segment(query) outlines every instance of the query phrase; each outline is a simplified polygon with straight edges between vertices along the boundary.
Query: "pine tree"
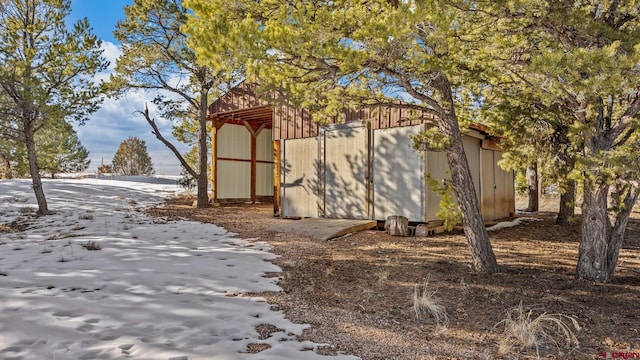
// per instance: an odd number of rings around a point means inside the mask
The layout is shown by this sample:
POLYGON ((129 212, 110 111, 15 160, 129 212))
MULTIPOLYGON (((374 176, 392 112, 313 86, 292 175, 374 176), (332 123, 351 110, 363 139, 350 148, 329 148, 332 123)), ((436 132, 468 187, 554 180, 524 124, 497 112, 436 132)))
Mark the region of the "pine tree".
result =
MULTIPOLYGON (((322 2, 307 0, 294 0, 286 3, 240 0, 230 3, 223 0, 186 0, 184 4, 193 11, 185 29, 202 63, 215 63, 221 54, 233 54, 235 60, 246 65, 251 79, 259 82, 262 94, 288 94, 286 99, 311 110, 319 121, 341 114, 345 107, 356 108, 365 105, 397 106, 399 96, 407 100, 404 106, 418 113, 430 115, 429 121, 445 140, 441 149, 445 151, 451 172, 452 186, 457 199, 475 270, 483 272, 497 272, 498 267, 481 214, 462 140, 462 129, 467 122, 458 117, 459 90, 473 71, 473 58, 468 57, 475 44, 461 40, 465 34, 475 31, 473 22, 467 20, 466 15, 474 5, 467 1, 390 1, 386 0, 322 2)), ((284 97, 273 97, 271 101, 283 101, 284 97)))
POLYGON ((187 9, 183 7, 181 0, 135 0, 132 5, 125 7, 126 20, 118 22, 114 34, 123 45, 123 54, 117 62, 116 75, 112 77, 109 86, 116 94, 133 89, 154 89, 159 91, 159 95, 154 101, 164 118, 180 122, 179 128, 186 128, 197 133, 197 137, 179 137, 188 143, 197 146, 199 153, 198 162, 195 167, 187 161, 177 149, 163 136, 146 108, 142 113, 152 128, 154 135, 173 152, 189 175, 197 180, 197 207, 204 207, 208 206, 207 149, 207 110, 209 99, 219 94, 222 88, 236 79, 233 67, 228 61, 219 62, 213 65, 205 66, 197 62, 195 54, 187 45, 187 37, 181 30, 187 19, 187 9))
POLYGON ((640 158, 636 155, 640 149, 640 94, 638 87, 640 80, 640 26, 638 1, 603 1, 579 2, 567 0, 549 1, 486 1, 478 10, 488 17, 492 26, 484 28, 486 37, 477 39, 492 44, 491 50, 476 57, 479 62, 492 65, 490 84, 500 85, 507 83, 531 93, 539 105, 546 109, 556 109, 556 113, 566 115, 560 122, 568 149, 575 149, 575 166, 568 177, 579 182, 583 191, 582 216, 582 230, 576 272, 578 277, 605 283, 613 279, 629 216, 640 194, 640 187, 637 180, 640 175, 640 158))
POLYGON ((90 166, 89 154, 88 150, 81 144, 77 136, 76 132, 70 124, 62 120, 58 120, 55 125, 48 126, 36 134, 39 169, 43 172, 47 173, 53 178, 60 173, 72 173, 86 170, 90 166))
POLYGON ((13 141, 25 145, 34 192, 36 197, 40 214, 48 214, 49 210, 42 186, 36 146, 36 133, 46 126, 46 120, 51 118, 82 122, 87 119, 87 115, 95 111, 101 101, 99 86, 93 82, 93 76, 98 72, 105 69, 108 64, 101 55, 100 42, 92 33, 88 21, 85 19, 78 21, 69 31, 65 19, 70 12, 70 0, 5 0, 0 3, 0 86, 4 93, 1 112, 5 122, 9 122, 9 134, 5 131, 3 135, 10 135, 13 141))
POLYGON ((152 161, 148 153, 145 141, 142 140, 135 137, 129 137, 121 143, 112 161, 112 167, 114 174, 126 176, 147 176, 154 173, 152 161))

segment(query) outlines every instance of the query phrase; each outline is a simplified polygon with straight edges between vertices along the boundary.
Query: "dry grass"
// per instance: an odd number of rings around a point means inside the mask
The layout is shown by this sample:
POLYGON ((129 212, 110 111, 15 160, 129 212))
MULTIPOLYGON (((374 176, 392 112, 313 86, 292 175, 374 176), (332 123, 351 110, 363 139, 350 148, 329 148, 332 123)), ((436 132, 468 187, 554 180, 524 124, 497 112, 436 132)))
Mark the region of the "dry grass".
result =
MULTIPOLYGON (((290 321, 312 325, 300 335, 300 340, 332 345, 313 349, 317 354, 334 355, 339 352, 371 360, 407 359, 416 360, 473 359, 536 359, 535 349, 515 349, 508 355, 499 354, 497 345, 505 336, 503 324, 493 327, 507 317, 505 311, 521 301, 525 304, 536 298, 536 308, 530 316, 531 320, 542 313, 571 315, 585 328, 577 333, 570 319, 560 317, 580 341, 580 348, 556 349, 552 342, 539 347, 540 357, 549 360, 595 360, 601 353, 639 349, 637 300, 640 296, 640 235, 640 212, 634 212, 625 236, 625 244, 620 254, 620 266, 613 284, 596 284, 578 279, 574 276, 581 228, 577 224, 566 227, 555 225, 555 214, 543 210, 536 216, 544 221, 525 222, 517 226, 492 232, 491 238, 501 269, 499 273, 488 275, 471 272, 468 245, 462 232, 445 233, 426 238, 390 236, 381 231, 364 231, 339 240, 325 242, 290 233, 275 233, 268 228, 283 221, 273 217, 273 207, 269 205, 229 204, 200 209, 191 207, 192 199, 149 210, 163 219, 189 219, 214 223, 244 238, 259 237, 273 246, 272 252, 280 257, 273 260, 284 272, 268 276, 278 276, 283 291, 260 294, 277 310, 284 311, 290 321), (437 329, 430 313, 420 311, 421 320, 417 320, 411 301, 416 283, 418 299, 423 296, 424 280, 428 278, 427 295, 430 291, 448 311, 447 329, 437 329)), ((547 330, 562 347, 566 342, 560 329, 547 330)))
POLYGON ((534 309, 525 310, 521 302, 518 306, 512 309, 507 312, 507 318, 499 322, 495 327, 504 327, 503 336, 499 343, 499 353, 503 355, 512 353, 515 348, 520 348, 526 350, 535 349, 537 357, 540 357, 540 350, 549 346, 554 346, 557 350, 572 346, 579 347, 579 343, 575 332, 580 331, 580 327, 577 320, 572 317, 562 314, 548 314, 544 312, 534 317, 534 309))
POLYGON ((418 285, 414 286, 414 290, 412 299, 413 303, 413 309, 417 319, 420 320, 421 315, 431 315, 434 319, 438 327, 446 328, 447 326, 449 317, 444 306, 439 301, 434 295, 438 292, 429 288, 429 281, 426 280, 423 287, 422 292, 418 285))
POLYGON ((85 242, 80 245, 87 250, 92 251, 97 251, 102 249, 102 248, 99 242, 92 240, 91 241, 85 242))

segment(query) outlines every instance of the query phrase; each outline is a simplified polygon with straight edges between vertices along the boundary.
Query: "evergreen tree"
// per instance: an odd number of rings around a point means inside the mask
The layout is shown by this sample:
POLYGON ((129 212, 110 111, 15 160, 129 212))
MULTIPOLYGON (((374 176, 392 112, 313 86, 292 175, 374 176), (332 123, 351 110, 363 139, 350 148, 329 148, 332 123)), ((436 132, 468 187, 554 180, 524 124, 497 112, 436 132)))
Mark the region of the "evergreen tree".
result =
POLYGON ((70 173, 84 171, 89 167, 90 163, 88 150, 81 144, 73 127, 68 123, 62 120, 58 120, 55 125, 48 126, 36 134, 38 161, 39 169, 43 172, 47 173, 53 178, 60 173, 70 173))
POLYGON ((492 44, 491 51, 476 56, 479 62, 493 65, 491 84, 509 83, 529 90, 544 108, 555 108, 557 113, 567 115, 562 121, 563 132, 570 149, 575 149, 575 166, 569 177, 581 183, 583 194, 581 239, 576 270, 578 277, 601 282, 612 281, 629 216, 640 192, 637 180, 640 175, 640 161, 636 154, 640 149, 640 94, 638 86, 640 82, 640 11, 638 1, 596 1, 582 2, 565 0, 553 1, 530 0, 485 2, 478 10, 489 19, 482 40, 492 44))
POLYGON ((154 135, 168 147, 176 156, 185 170, 197 181, 197 207, 204 207, 208 206, 207 151, 207 110, 209 98, 220 94, 220 88, 233 81, 234 75, 228 62, 219 62, 213 65, 204 66, 197 62, 195 54, 187 45, 187 37, 181 30, 187 19, 187 9, 183 7, 181 0, 135 0, 132 5, 125 7, 126 20, 118 22, 114 34, 123 45, 123 54, 117 62, 116 75, 112 77, 109 87, 117 93, 135 89, 154 89, 160 91, 160 95, 153 101, 159 108, 162 117, 181 122, 180 128, 188 128, 197 133, 197 138, 181 136, 180 140, 187 140, 189 144, 197 146, 199 153, 197 165, 193 167, 161 133, 147 109, 142 113, 152 128, 154 135))
MULTIPOLYGON (((421 137, 421 148, 437 146, 437 150, 445 151, 451 173, 452 185, 457 200, 475 271, 496 272, 498 267, 482 217, 463 145, 461 128, 465 128, 466 120, 458 117, 459 90, 473 73, 475 64, 469 55, 475 47, 474 43, 461 40, 465 34, 475 31, 475 24, 466 16, 475 5, 467 1, 397 1, 379 0, 360 2, 355 1, 319 2, 308 0, 295 0, 284 3, 269 1, 238 0, 231 3, 223 0, 186 0, 185 4, 193 11, 185 29, 202 63, 215 63, 221 54, 233 53, 236 61, 246 64, 248 73, 260 84, 262 94, 287 94, 286 99, 311 110, 319 120, 342 114, 345 107, 356 108, 365 105, 397 106, 398 96, 407 99, 405 107, 427 116, 425 121, 435 126, 428 136, 421 137)), ((281 96, 269 99, 276 102, 286 100, 281 96)))
POLYGON ((0 85, 7 100, 2 102, 3 106, 1 112, 5 116, 4 121, 9 123, 9 131, 3 131, 3 135, 11 136, 13 141, 25 145, 34 192, 36 197, 40 215, 49 213, 45 195, 42 186, 38 164, 36 144, 36 133, 47 126, 46 119, 61 119, 83 123, 89 114, 96 111, 101 100, 99 89, 92 79, 97 72, 106 69, 108 64, 101 55, 100 42, 92 33, 87 19, 79 20, 69 31, 64 20, 70 12, 70 0, 3 0, 0 4, 0 85))
MULTIPOLYGON (((53 178, 57 174, 67 172, 76 172, 86 170, 91 162, 88 158, 89 153, 85 147, 81 145, 75 131, 71 125, 61 119, 56 121, 47 121, 43 129, 37 132, 35 136, 38 165, 41 174, 47 174, 53 178)), ((13 145, 8 159, 12 164, 13 173, 19 177, 29 176, 29 164, 26 145, 19 143, 13 145)))
POLYGON ((147 176, 154 173, 152 161, 148 153, 145 141, 142 140, 135 137, 129 137, 121 143, 112 161, 112 165, 113 173, 117 175, 132 176, 147 176))
POLYGON ((112 174, 113 172, 113 168, 111 164, 101 164, 101 165, 97 167, 97 169, 98 175, 105 174, 112 174))

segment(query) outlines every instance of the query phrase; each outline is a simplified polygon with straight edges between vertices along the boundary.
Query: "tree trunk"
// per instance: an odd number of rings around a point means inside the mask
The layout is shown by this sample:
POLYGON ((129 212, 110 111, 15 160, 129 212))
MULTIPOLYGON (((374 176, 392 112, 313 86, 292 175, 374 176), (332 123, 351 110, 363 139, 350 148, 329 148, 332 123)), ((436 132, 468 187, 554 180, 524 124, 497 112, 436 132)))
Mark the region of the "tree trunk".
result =
POLYGON ((441 73, 432 79, 431 84, 439 93, 442 102, 447 104, 437 124, 439 129, 447 138, 450 142, 450 146, 447 150, 447 159, 451 174, 453 190, 458 200, 458 205, 461 212, 463 227, 473 262, 473 271, 490 273, 499 271, 498 266, 481 213, 479 201, 476 194, 467 158, 464 149, 460 130, 453 100, 450 83, 445 74, 441 73))
MULTIPOLYGON (((458 200, 458 205, 460 209, 462 216, 463 227, 473 261, 473 269, 478 272, 485 272, 489 273, 498 271, 498 266, 480 210, 479 202, 477 198, 467 160, 462 144, 461 137, 458 137, 452 140, 452 151, 447 152, 447 159, 451 172, 453 188, 458 200)), ((459 132, 457 121, 455 127, 459 132)))
POLYGON ((537 166, 537 162, 534 162, 527 167, 526 172, 526 176, 528 187, 528 206, 526 210, 528 212, 537 212, 539 209, 539 194, 537 166))
POLYGON ((30 119, 24 119, 25 135, 25 142, 29 162, 29 166, 32 183, 39 210, 39 214, 44 215, 50 214, 49 213, 48 207, 42 184, 41 178, 37 163, 37 158, 34 135, 35 131, 34 126, 34 121, 30 119))
POLYGON ((197 190, 197 208, 206 208, 208 205, 208 180, 207 173, 208 167, 207 132, 206 127, 207 121, 208 99, 208 91, 202 89, 200 93, 200 109, 199 120, 198 143, 198 149, 199 155, 198 160, 199 164, 198 167, 197 190))
POLYGON ((630 215, 636 202, 640 194, 640 187, 633 183, 630 183, 622 188, 615 188, 623 193, 615 195, 617 200, 615 204, 619 212, 617 214, 615 223, 611 232, 607 256, 608 273, 609 279, 613 279, 619 255, 619 253, 624 241, 624 236, 630 215))
POLYGON ((471 174, 465 152, 463 147, 462 140, 457 120, 453 119, 447 119, 441 122, 441 128, 450 140, 451 144, 451 148, 447 153, 448 164, 451 172, 453 190, 458 200, 458 205, 461 212, 463 226, 465 234, 472 257, 474 271, 491 273, 498 271, 498 266, 480 210, 479 202, 474 187, 471 174))
POLYGON ((395 215, 393 216, 388 216, 385 222, 385 228, 389 235, 396 236, 409 236, 409 229, 408 224, 409 226, 408 218, 403 216, 395 215))
POLYGON ((584 191, 584 198, 582 206, 582 236, 579 249, 577 268, 577 276, 581 278, 602 282, 606 282, 610 280, 606 261, 607 257, 607 246, 609 239, 611 226, 607 210, 607 198, 609 187, 607 184, 593 184, 591 181, 585 180, 584 191))
POLYGON ((608 212, 608 195, 610 186, 606 184, 592 184, 589 180, 585 180, 584 193, 584 200, 582 208, 583 217, 582 226, 582 236, 579 250, 576 274, 580 278, 600 282, 610 282, 614 275, 620 250, 622 246, 625 232, 629 217, 640 192, 639 188, 635 185, 627 185, 624 190, 622 203, 617 203, 618 207, 615 222, 612 227, 608 212))
POLYGON ((576 188, 576 184, 574 180, 569 180, 567 184, 568 186, 566 191, 561 194, 560 199, 559 209, 556 220, 556 225, 566 226, 570 224, 573 220, 575 216, 575 206, 576 188))

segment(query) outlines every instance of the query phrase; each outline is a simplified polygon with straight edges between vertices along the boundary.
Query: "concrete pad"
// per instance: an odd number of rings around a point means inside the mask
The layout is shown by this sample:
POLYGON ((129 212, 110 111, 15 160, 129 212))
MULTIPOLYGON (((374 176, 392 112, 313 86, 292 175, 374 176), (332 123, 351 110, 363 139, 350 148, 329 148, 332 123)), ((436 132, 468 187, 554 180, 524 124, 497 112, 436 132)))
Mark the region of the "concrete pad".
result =
POLYGON ((270 227, 268 230, 279 232, 293 233, 307 236, 321 240, 328 240, 339 237, 344 235, 374 228, 378 225, 376 220, 362 220, 340 219, 312 218, 297 220, 283 220, 279 223, 270 227))

